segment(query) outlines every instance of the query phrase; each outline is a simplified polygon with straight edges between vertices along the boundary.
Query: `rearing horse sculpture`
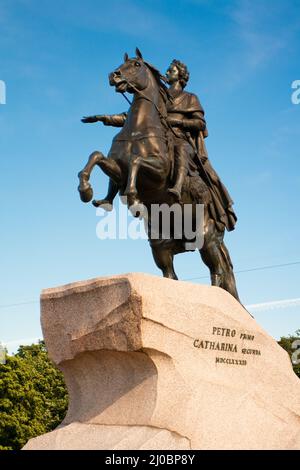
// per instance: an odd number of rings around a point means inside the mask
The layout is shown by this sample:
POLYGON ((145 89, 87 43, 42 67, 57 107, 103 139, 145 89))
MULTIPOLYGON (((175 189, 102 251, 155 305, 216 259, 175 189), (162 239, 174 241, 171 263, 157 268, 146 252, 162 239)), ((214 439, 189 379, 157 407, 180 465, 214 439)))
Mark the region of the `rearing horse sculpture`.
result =
MULTIPOLYGON (((162 81, 159 71, 143 59, 137 48, 136 57, 130 58, 125 54, 124 63, 108 76, 110 85, 115 87, 117 92, 133 94, 133 100, 120 132, 114 138, 107 158, 99 151, 92 152, 87 164, 79 174, 80 183, 78 187, 82 201, 87 202, 92 201, 93 193, 89 180, 93 168, 97 165, 110 177, 110 185, 108 195, 105 199, 92 202, 97 206, 109 203, 117 192, 127 197, 128 207, 136 206, 141 203, 151 212, 151 205, 165 203, 171 206, 174 202, 167 190, 170 186, 173 168, 172 159, 172 132, 167 123, 167 110, 168 90, 162 81)), ((217 227, 208 210, 208 205, 211 201, 210 193, 206 185, 199 176, 196 180, 187 176, 182 195, 182 205, 189 204, 194 208, 198 204, 204 204, 204 220, 201 228, 204 242, 199 250, 203 261, 209 267, 212 285, 218 286, 226 290, 239 300, 232 265, 228 251, 223 240, 225 231, 217 227)), ((164 276, 173 279, 177 279, 173 263, 174 255, 187 251, 185 238, 178 239, 171 235, 168 239, 161 237, 151 239, 151 225, 148 221, 148 235, 154 259, 164 276)), ((96 122, 88 119, 84 122, 96 122)))

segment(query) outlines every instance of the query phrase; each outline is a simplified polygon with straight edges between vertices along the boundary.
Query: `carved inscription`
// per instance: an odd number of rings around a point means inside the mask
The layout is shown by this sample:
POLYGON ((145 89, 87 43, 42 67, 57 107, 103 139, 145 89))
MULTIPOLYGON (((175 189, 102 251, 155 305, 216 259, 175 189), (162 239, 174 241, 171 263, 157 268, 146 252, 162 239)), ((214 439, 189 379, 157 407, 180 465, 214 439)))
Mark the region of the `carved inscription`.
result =
POLYGON ((261 350, 254 347, 245 347, 245 342, 254 342, 256 336, 245 332, 239 332, 235 329, 225 328, 226 327, 213 326, 211 334, 212 335, 211 339, 196 338, 193 343, 193 347, 203 350, 214 351, 218 351, 218 355, 215 358, 215 364, 242 365, 247 365, 247 360, 235 357, 226 357, 219 354, 222 352, 226 352, 237 354, 245 357, 249 355, 254 356, 261 356, 261 350))

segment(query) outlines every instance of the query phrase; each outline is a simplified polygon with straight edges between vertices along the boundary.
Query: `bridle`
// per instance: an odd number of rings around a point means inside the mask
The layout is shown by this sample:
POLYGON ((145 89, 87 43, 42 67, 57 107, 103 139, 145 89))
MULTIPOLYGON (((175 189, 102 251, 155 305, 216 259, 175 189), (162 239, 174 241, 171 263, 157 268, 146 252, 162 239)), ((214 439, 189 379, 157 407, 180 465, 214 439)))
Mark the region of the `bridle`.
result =
MULTIPOLYGON (((163 125, 170 130, 176 137, 176 134, 173 129, 171 125, 167 120, 167 119, 161 112, 159 108, 153 100, 152 100, 148 97, 124 76, 124 75, 120 74, 119 76, 121 79, 123 81, 138 94, 143 98, 151 103, 155 108, 158 114, 163 125)), ((125 94, 123 91, 122 95, 131 106, 133 104, 132 103, 125 94)))

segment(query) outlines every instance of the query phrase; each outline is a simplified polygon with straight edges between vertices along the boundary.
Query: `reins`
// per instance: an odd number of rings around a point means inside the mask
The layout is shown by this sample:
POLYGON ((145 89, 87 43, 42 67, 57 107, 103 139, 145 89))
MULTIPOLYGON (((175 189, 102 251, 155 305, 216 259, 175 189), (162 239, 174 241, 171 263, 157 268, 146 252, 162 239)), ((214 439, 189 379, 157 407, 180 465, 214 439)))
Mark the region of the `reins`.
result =
MULTIPOLYGON (((139 90, 130 82, 122 75, 121 76, 122 80, 123 80, 137 93, 146 100, 150 102, 155 108, 158 113, 161 120, 164 126, 167 127, 176 137, 176 134, 173 129, 169 122, 168 122, 166 118, 161 112, 159 108, 154 101, 153 101, 148 97, 140 90, 139 90)), ((123 96, 130 105, 132 105, 132 103, 123 92, 122 94, 123 96)))

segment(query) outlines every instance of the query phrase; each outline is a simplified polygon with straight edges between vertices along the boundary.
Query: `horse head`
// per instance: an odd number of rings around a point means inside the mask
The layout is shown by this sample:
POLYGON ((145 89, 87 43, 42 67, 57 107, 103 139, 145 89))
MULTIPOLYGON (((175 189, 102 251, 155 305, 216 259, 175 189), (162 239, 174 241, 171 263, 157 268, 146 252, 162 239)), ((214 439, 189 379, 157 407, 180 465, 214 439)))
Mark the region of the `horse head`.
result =
POLYGON ((141 52, 136 48, 136 57, 132 58, 129 58, 127 53, 125 53, 124 58, 124 63, 109 75, 109 81, 110 85, 115 87, 116 91, 122 93, 126 92, 133 93, 137 90, 142 91, 148 86, 149 82, 149 70, 146 64, 143 59, 141 52))
POLYGON ((133 93, 137 91, 141 91, 146 89, 149 84, 150 76, 151 72, 157 73, 160 77, 159 71, 149 64, 145 62, 139 49, 136 47, 136 57, 130 59, 127 53, 125 53, 124 58, 124 63, 111 73, 109 75, 109 82, 111 86, 114 86, 117 92, 124 93, 124 92, 133 93))

